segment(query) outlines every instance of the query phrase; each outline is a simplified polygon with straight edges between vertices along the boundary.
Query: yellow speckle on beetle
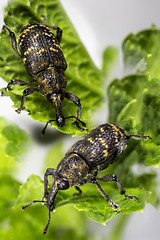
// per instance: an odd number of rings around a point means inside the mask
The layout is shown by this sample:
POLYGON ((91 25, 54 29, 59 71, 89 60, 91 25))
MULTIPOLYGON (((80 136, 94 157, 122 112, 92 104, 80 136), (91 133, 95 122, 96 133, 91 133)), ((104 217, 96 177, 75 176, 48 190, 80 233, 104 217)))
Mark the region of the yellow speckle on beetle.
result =
POLYGON ((104 157, 107 157, 108 156, 108 152, 109 151, 105 150, 102 152, 104 153, 104 157))
POLYGON ((71 166, 74 168, 78 168, 78 166, 74 164, 71 166))
POLYGON ((88 141, 93 144, 94 144, 94 140, 93 142, 92 138, 88 138, 88 141))
POLYGON ((102 128, 99 129, 101 130, 99 131, 104 132, 104 129, 102 128))
POLYGON ((30 29, 36 27, 36 25, 31 25, 33 26, 29 26, 28 29, 30 29))
POLYGON ((50 47, 50 51, 53 51, 58 52, 58 50, 54 48, 50 47))
POLYGON ((27 51, 23 53, 25 54, 23 55, 28 55, 29 53, 29 51, 27 51))
POLYGON ((60 95, 58 95, 58 100, 61 101, 60 95))
POLYGON ((42 49, 37 52, 35 53, 38 55, 45 51, 45 49, 42 49))
POLYGON ((27 62, 26 61, 26 58, 23 58, 23 63, 27 62))
POLYGON ((110 127, 111 125, 113 129, 115 134, 116 134, 117 131, 122 137, 123 135, 123 134, 114 124, 110 124, 110 127))
POLYGON ((39 35, 38 33, 32 38, 36 39, 39 35))

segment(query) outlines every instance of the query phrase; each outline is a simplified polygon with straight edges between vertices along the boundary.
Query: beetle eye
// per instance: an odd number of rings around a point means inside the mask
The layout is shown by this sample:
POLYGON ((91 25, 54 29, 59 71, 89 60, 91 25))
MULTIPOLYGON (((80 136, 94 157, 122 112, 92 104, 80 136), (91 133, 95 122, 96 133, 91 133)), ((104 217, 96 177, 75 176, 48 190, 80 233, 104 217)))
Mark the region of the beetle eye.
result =
POLYGON ((64 190, 69 188, 69 184, 68 180, 64 179, 62 179, 60 183, 58 185, 58 189, 60 190, 64 190))

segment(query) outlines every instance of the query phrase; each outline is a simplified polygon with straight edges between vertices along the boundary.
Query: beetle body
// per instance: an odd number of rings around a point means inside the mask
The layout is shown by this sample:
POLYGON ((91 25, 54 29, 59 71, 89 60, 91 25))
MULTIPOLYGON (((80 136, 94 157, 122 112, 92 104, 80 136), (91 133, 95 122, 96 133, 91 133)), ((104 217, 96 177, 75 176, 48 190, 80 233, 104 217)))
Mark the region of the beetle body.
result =
POLYGON ((104 169, 117 160, 117 159, 125 149, 127 146, 128 141, 127 136, 127 134, 125 130, 113 124, 103 124, 98 127, 93 129, 90 133, 83 137, 71 147, 67 153, 68 154, 72 153, 73 152, 84 158, 89 167, 89 173, 96 172, 104 169))
POLYGON ((18 44, 22 59, 27 70, 30 74, 32 76, 36 79, 37 74, 42 71, 42 72, 49 68, 50 67, 54 68, 55 70, 58 68, 63 72, 67 69, 67 64, 60 46, 60 39, 58 39, 48 27, 41 24, 39 24, 32 22, 34 23, 29 23, 22 28, 20 33, 19 38, 18 44))
MULTIPOLYGON (((43 233, 46 234, 50 219, 50 213, 54 208, 54 201, 57 194, 59 190, 64 190, 70 187, 74 186, 81 192, 79 187, 87 183, 92 183, 96 185, 98 189, 105 199, 107 201, 111 204, 113 208, 119 212, 118 205, 111 200, 105 193, 97 181, 99 180, 106 182, 116 181, 121 193, 122 194, 131 199, 136 199, 136 196, 130 196, 126 194, 121 183, 118 179, 115 174, 109 174, 105 176, 101 177, 97 177, 97 173, 102 170, 108 167, 109 165, 114 163, 127 147, 128 141, 131 138, 138 140, 151 138, 148 136, 132 135, 128 135, 124 129, 119 127, 114 124, 103 124, 93 129, 86 135, 78 140, 68 151, 63 158, 59 163, 56 169, 48 168, 44 176, 44 196, 42 202, 45 202, 44 198, 47 198, 46 205, 49 210, 49 219, 46 227, 43 233), (52 185, 50 190, 48 193, 48 175, 53 175, 53 180, 52 185)), ((38 201, 33 201, 33 202, 23 207, 24 209, 33 203, 38 201)))
POLYGON ((57 126, 62 127, 65 125, 65 118, 74 118, 76 119, 75 123, 80 130, 84 130, 84 128, 80 127, 79 124, 86 125, 80 119, 81 111, 81 107, 80 100, 77 96, 72 93, 66 92, 66 87, 67 83, 65 73, 66 67, 67 69, 67 64, 60 46, 60 42, 62 37, 62 30, 58 27, 53 26, 52 29, 57 31, 55 36, 50 28, 42 24, 39 24, 34 22, 30 22, 21 29, 19 37, 18 46, 20 53, 18 52, 16 38, 14 33, 6 26, 3 27, 10 33, 12 47, 20 58, 21 58, 28 73, 35 79, 31 82, 27 82, 17 79, 12 79, 8 84, 6 89, 10 89, 13 84, 16 84, 21 86, 26 85, 31 85, 32 82, 37 82, 37 87, 30 86, 24 90, 21 102, 20 108, 16 110, 19 114, 24 108, 24 105, 26 96, 31 94, 37 91, 41 93, 45 98, 53 104, 56 111, 56 120, 49 120, 47 124, 52 121, 57 121, 57 126), (71 116, 64 118, 62 110, 62 102, 64 98, 68 99, 70 102, 74 102, 78 107, 77 113, 77 117, 71 116))

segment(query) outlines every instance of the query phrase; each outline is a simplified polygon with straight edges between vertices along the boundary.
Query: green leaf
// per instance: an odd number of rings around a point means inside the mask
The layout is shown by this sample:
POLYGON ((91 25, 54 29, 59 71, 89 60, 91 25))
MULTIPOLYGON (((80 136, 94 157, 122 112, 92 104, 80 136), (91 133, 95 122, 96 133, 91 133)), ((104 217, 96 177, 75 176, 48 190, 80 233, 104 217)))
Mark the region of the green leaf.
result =
POLYGON ((157 207, 159 200, 157 193, 157 187, 156 172, 146 167, 151 166, 158 167, 160 162, 159 153, 160 151, 159 130, 160 97, 159 90, 160 84, 159 59, 159 30, 153 28, 151 29, 144 30, 136 34, 131 34, 124 40, 122 48, 124 56, 124 61, 126 67, 134 67, 138 70, 137 73, 127 76, 119 80, 114 80, 110 85, 108 89, 109 105, 109 121, 116 123, 123 127, 131 134, 135 134, 148 135, 152 137, 152 140, 139 142, 131 141, 132 145, 130 144, 125 152, 120 159, 121 163, 115 172, 123 176, 123 181, 130 186, 132 178, 132 186, 138 186, 146 190, 145 201, 157 207), (136 172, 134 172, 134 168, 136 168, 136 172), (126 179, 129 175, 130 179, 126 179), (126 164, 130 162, 130 165, 126 164))
POLYGON ((45 172, 47 168, 56 168, 56 167, 61 159, 63 158, 65 154, 64 143, 61 141, 57 143, 52 147, 51 148, 48 152, 45 159, 44 164, 44 166, 43 171, 45 172))
POLYGON ((143 30, 135 35, 131 34, 124 40, 123 45, 124 60, 126 65, 131 63, 134 64, 134 62, 138 65, 143 60, 146 65, 145 69, 140 73, 134 74, 126 77, 121 80, 116 80, 112 82, 108 89, 109 101, 109 106, 110 110, 109 121, 122 125, 123 127, 131 133, 136 133, 150 135, 153 139, 151 144, 146 142, 141 150, 144 161, 147 166, 152 166, 157 167, 160 162, 159 153, 160 144, 159 137, 159 131, 160 131, 158 122, 160 118, 159 114, 160 112, 160 96, 159 92, 160 84, 159 58, 160 60, 159 51, 159 47, 160 33, 158 29, 153 28, 151 29, 143 30))
POLYGON ((22 162, 22 154, 23 154, 28 150, 30 145, 30 141, 29 137, 24 130, 20 129, 19 127, 12 123, 1 117, 0 118, 0 157, 1 161, 0 168, 0 174, 6 174, 10 172, 14 173, 14 170, 18 167, 20 162, 22 162))
POLYGON ((158 29, 154 26, 152 26, 152 28, 141 31, 134 35, 135 34, 130 34, 124 39, 122 47, 124 55, 124 61, 126 66, 137 66, 138 69, 145 71, 148 75, 150 79, 155 78, 160 78, 160 72, 159 68, 160 60, 160 48, 159 44, 160 40, 160 30, 158 29))
MULTIPOLYGON (((23 235, 23 239, 43 239, 42 231, 45 226, 45 220, 47 220, 47 213, 46 209, 41 206, 36 206, 36 208, 32 208, 28 211, 23 212, 19 210, 21 206, 17 206, 18 199, 16 200, 18 193, 20 184, 12 178, 8 176, 3 176, 0 180, 1 180, 0 205, 1 214, 0 219, 0 239, 21 239, 23 235), (25 231, 25 236, 24 234, 25 231)), ((73 214, 69 224, 69 214, 68 210, 63 209, 63 213, 59 217, 57 214, 58 222, 51 222, 51 231, 47 234, 46 239, 53 239, 53 233, 54 235, 54 239, 65 239, 63 238, 69 239, 69 234, 77 239, 83 239, 79 231, 73 231, 79 223, 80 228, 84 227, 85 223, 85 218, 77 216, 73 216, 76 214, 70 208, 70 214, 73 214), (67 218, 67 224, 62 224, 62 217, 67 218), (60 228, 62 233, 59 235, 60 228)), ((36 178, 33 177, 34 183, 37 188, 35 188, 35 192, 41 189, 37 186, 41 184, 36 184, 36 178)), ((19 193, 21 195, 21 189, 19 193)))
MULTIPOLYGON (((69 206, 65 207, 65 206, 52 213, 51 220, 49 228, 47 235, 46 234, 47 239, 53 239, 64 239, 64 238, 69 240, 71 236, 75 239, 81 240, 85 238, 90 239, 87 235, 85 229, 86 222, 86 218, 84 214, 80 214, 73 208, 69 206)), ((41 236, 44 228, 47 221, 48 212, 47 208, 40 204, 41 203, 36 203, 35 206, 30 207, 23 211, 23 216, 21 213, 21 222, 23 223, 21 227, 23 229, 27 229, 27 236, 23 239, 27 239, 27 237, 31 237, 31 239, 35 239, 36 236, 41 236)), ((35 199, 40 200, 43 195, 43 181, 37 175, 32 175, 28 178, 27 182, 20 186, 20 189, 18 197, 16 201, 15 208, 15 215, 17 218, 18 211, 20 208, 35 199)), ((18 224, 13 224, 13 227, 17 229, 18 233, 18 236, 22 236, 22 230, 18 228, 20 224, 20 221, 18 221, 18 224)))
MULTIPOLYGON (((5 10, 5 16, 4 20, 6 25, 16 34, 17 40, 18 38, 19 32, 22 26, 30 21, 41 22, 44 16, 46 20, 46 24, 59 26, 63 31, 62 43, 61 43, 64 54, 68 64, 66 75, 68 83, 66 90, 75 94, 80 98, 82 107, 82 120, 87 123, 88 129, 92 123, 92 115, 100 106, 103 102, 103 96, 104 96, 102 72, 95 66, 88 53, 80 40, 73 26, 62 7, 59 0, 48 0, 44 1, 34 0, 29 0, 25 1, 19 0, 8 2, 8 5, 5 10)), ((0 50, 1 54, 0 61, 0 76, 8 82, 14 78, 21 79, 25 81, 30 81, 32 80, 25 68, 22 62, 11 47, 9 33, 3 30, 0 36, 0 50)), ((26 97, 25 109, 29 114, 29 116, 38 121, 46 122, 51 119, 56 119, 55 112, 53 105, 49 102, 39 93, 35 93, 26 97)), ((14 108, 19 108, 22 94, 25 86, 21 87, 13 86, 11 91, 7 91, 14 103, 14 108)), ((76 115, 77 106, 73 103, 69 103, 66 99, 63 103, 63 112, 65 117, 72 115, 76 115)), ((66 125, 62 128, 58 129, 66 133, 71 133, 75 135, 80 133, 76 126, 72 124, 74 119, 66 120, 66 125)), ((111 58, 114 58, 115 54, 113 50, 110 49, 108 58, 105 62, 105 66, 109 63, 111 58)), ((51 126, 58 128, 55 122, 51 122, 51 126)), ((107 73, 106 68, 103 67, 103 72, 107 73)))
POLYGON ((146 91, 148 90, 147 85, 147 79, 145 75, 141 74, 134 74, 136 75, 131 75, 124 77, 121 81, 116 79, 110 85, 108 89, 109 103, 109 121, 114 123, 118 123, 122 125, 126 130, 133 129, 133 131, 137 130, 141 130, 143 126, 142 125, 141 123, 142 119, 142 114, 144 110, 144 105, 143 100, 145 92, 146 91))
MULTIPOLYGON (((56 212, 65 206, 73 206, 80 211, 86 212, 87 216, 95 221, 105 224, 108 221, 113 218, 117 215, 117 211, 113 209, 111 205, 103 198, 98 190, 95 185, 89 184, 84 185, 86 186, 81 187, 82 193, 80 196, 75 195, 76 191, 74 188, 69 189, 65 191, 59 191, 56 197, 55 202, 55 208, 56 212)), ((120 214, 127 214, 131 213, 135 211, 141 211, 144 209, 146 196, 148 189, 145 189, 146 187, 145 183, 140 186, 140 182, 137 177, 136 183, 134 183, 135 178, 129 179, 123 177, 128 176, 124 163, 121 165, 123 166, 122 170, 118 170, 121 181, 121 175, 123 181, 125 184, 125 189, 128 194, 137 196, 139 200, 131 200, 120 194, 120 192, 116 185, 117 184, 105 183, 99 182, 106 193, 113 201, 119 205, 120 214)), ((17 206, 22 206, 27 204, 36 198, 38 200, 42 198, 43 194, 43 185, 42 180, 37 176, 33 175, 29 177, 26 183, 21 186, 20 191, 17 202, 17 206)), ((45 168, 56 168, 58 163, 64 156, 64 151, 62 143, 58 143, 53 147, 50 150, 47 155, 45 163, 45 168)), ((113 169, 109 168, 110 169, 100 174, 104 175, 107 173, 115 173, 118 171, 114 167, 112 172, 109 172, 113 169)), ((134 162, 128 161, 127 170, 134 162)), ((49 180, 50 184, 52 183, 52 176, 49 180)))
POLYGON ((104 50, 103 54, 102 63, 102 73, 105 78, 109 76, 108 75, 112 72, 111 71, 113 68, 114 63, 117 61, 119 53, 117 48, 113 47, 108 47, 104 50))
POLYGON ((0 218, 0 230, 1 228, 1 224, 6 221, 7 218, 8 220, 8 215, 9 217, 12 213, 12 209, 13 207, 18 194, 19 190, 20 183, 11 177, 12 176, 6 175, 4 175, 0 177, 1 186, 0 197, 0 213, 1 211, 0 218))
POLYGON ((36 200, 40 200, 42 198, 43 194, 43 182, 39 177, 35 175, 32 175, 28 178, 27 182, 20 186, 19 195, 16 201, 16 206, 22 206, 28 204, 29 201, 36 200), (34 195, 34 197, 32 196, 30 189, 31 189, 31 187, 34 195), (23 202, 23 205, 21 205, 21 202, 23 202), (30 198, 35 198, 34 199, 30 199, 30 198))
MULTIPOLYGON (((84 232, 86 221, 85 215, 82 213, 84 212, 93 220, 104 224, 109 220, 115 217, 117 213, 108 202, 106 202, 93 184, 87 184, 81 188, 82 194, 79 196, 74 195, 76 192, 74 188, 69 189, 65 191, 59 191, 56 197, 55 204, 55 209, 51 215, 51 221, 47 235, 47 239, 52 239, 54 233, 55 239, 69 239, 69 235, 77 238, 75 239, 83 239, 87 236, 84 232), (61 228, 61 237, 58 233, 61 228), (79 211, 74 210, 74 208, 78 209, 79 211)), ((121 162, 116 164, 105 170, 105 174, 110 173, 118 173, 119 179, 121 179, 128 194, 137 196, 138 200, 131 200, 126 198, 120 194, 115 183, 100 183, 104 190, 114 202, 116 202, 119 206, 121 216, 137 211, 143 211, 145 205, 145 201, 155 204, 155 198, 156 194, 153 191, 153 186, 156 187, 155 182, 155 175, 148 174, 136 177, 129 171, 135 162, 136 156, 130 156, 127 151, 128 158, 124 160, 120 159, 121 162)), ((16 201, 14 210, 11 216, 11 227, 9 233, 16 232, 14 236, 17 238, 21 236, 25 228, 27 228, 27 232, 25 238, 29 237, 32 239, 41 235, 47 221, 48 209, 39 203, 36 203, 29 207, 22 213, 19 212, 20 208, 34 200, 40 200, 43 195, 43 182, 39 176, 31 175, 25 183, 21 185, 18 197, 16 201), (16 222, 12 220, 16 218, 16 222)), ((45 165, 49 163, 49 167, 56 167, 57 164, 63 156, 63 145, 58 142, 48 153, 45 165)), ((4 237, 9 235, 5 232, 4 237)), ((100 174, 104 175, 104 171, 100 174)), ((1 234, 2 236, 3 230, 1 234)))
MULTIPOLYGON (((80 211, 85 211, 90 218, 96 221, 104 224, 111 219, 117 215, 117 213, 108 202, 105 201, 105 200, 98 191, 95 186, 92 186, 91 184, 87 184, 82 188, 83 192, 81 196, 74 196, 75 191, 73 188, 65 191, 59 191, 55 201, 55 208, 58 213, 60 207, 67 205, 73 206, 80 211)), ((116 187, 112 188, 107 184, 102 184, 103 187, 106 193, 109 194, 110 198, 117 203, 122 214, 128 214, 135 211, 142 211, 145 205, 144 196, 146 191, 132 188, 127 188, 126 190, 128 194, 135 195, 138 197, 138 200, 131 200, 126 198, 120 194, 116 187)), ((20 191, 17 202, 16 201, 16 206, 23 206, 27 204, 33 200, 36 199, 36 200, 41 199, 43 190, 43 186, 42 181, 38 176, 33 175, 29 177, 26 183, 21 186, 20 191)))
POLYGON ((158 124, 160 117, 159 115, 160 111, 160 93, 159 95, 160 79, 159 62, 160 56, 159 45, 160 35, 160 31, 154 27, 150 29, 144 30, 134 35, 132 34, 128 35, 126 39, 124 40, 123 45, 124 60, 126 65, 129 64, 136 65, 140 66, 140 63, 144 62, 146 66, 141 73, 139 73, 125 77, 121 81, 115 80, 109 87, 108 91, 110 102, 109 104, 110 108, 110 113, 109 120, 117 123, 123 126, 128 130, 133 133, 146 134, 151 135, 153 139, 151 144, 146 144, 144 145, 142 153, 145 154, 145 164, 148 166, 153 166, 157 167, 160 162, 159 153, 160 142, 159 139, 159 124, 158 124))
POLYGON ((140 150, 141 156, 147 166, 152 166, 157 167, 160 162, 159 153, 160 149, 159 134, 159 125, 157 119, 159 119, 159 112, 160 95, 158 91, 158 87, 159 83, 153 79, 150 81, 145 74, 136 74, 125 77, 121 80, 116 80, 112 82, 108 89, 110 115, 109 116, 109 122, 113 122, 118 124, 126 129, 131 134, 149 135, 153 139, 148 141, 143 141, 140 143, 142 146, 140 150))

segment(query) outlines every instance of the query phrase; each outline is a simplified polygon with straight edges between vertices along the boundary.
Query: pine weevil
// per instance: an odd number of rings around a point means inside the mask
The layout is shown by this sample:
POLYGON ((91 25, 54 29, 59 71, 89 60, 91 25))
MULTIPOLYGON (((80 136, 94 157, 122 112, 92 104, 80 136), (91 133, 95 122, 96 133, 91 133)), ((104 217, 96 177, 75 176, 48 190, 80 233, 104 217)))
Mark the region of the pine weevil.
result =
POLYGON ((112 164, 116 162, 119 157, 127 147, 129 139, 132 138, 137 140, 146 139, 152 138, 148 136, 134 135, 128 135, 126 131, 122 128, 114 124, 103 124, 93 129, 87 134, 83 137, 78 140, 67 152, 64 157, 59 163, 56 169, 50 168, 47 169, 44 175, 44 195, 41 201, 34 200, 29 204, 22 207, 22 211, 34 203, 41 202, 45 204, 49 210, 48 221, 43 233, 46 234, 50 221, 51 213, 55 208, 54 204, 55 198, 59 190, 65 190, 73 186, 81 193, 81 189, 79 187, 87 183, 95 184, 98 189, 105 199, 105 200, 109 202, 116 211, 119 212, 118 205, 112 201, 104 191, 100 185, 97 180, 105 182, 110 182, 114 181, 116 182, 121 194, 130 199, 137 199, 137 197, 128 195, 125 191, 122 185, 117 176, 113 174, 109 174, 102 177, 97 177, 98 172, 109 167, 112 164), (48 175, 52 175, 53 179, 52 185, 50 191, 48 191, 48 175))
POLYGON ((82 131, 86 128, 86 124, 80 120, 81 112, 81 105, 80 100, 77 96, 72 93, 66 91, 67 80, 64 73, 67 67, 67 64, 60 46, 60 42, 62 37, 62 31, 59 27, 55 26, 50 26, 50 27, 40 24, 34 22, 30 22, 21 29, 19 37, 18 45, 20 52, 18 51, 16 38, 14 33, 5 25, 2 27, 9 32, 11 40, 11 44, 13 48, 17 55, 21 58, 28 73, 33 77, 34 81, 24 81, 17 79, 12 79, 8 84, 5 90, 2 92, 2 96, 6 90, 11 90, 11 86, 16 84, 20 86, 29 85, 23 92, 20 108, 15 111, 19 114, 24 108, 25 98, 36 91, 41 93, 48 101, 52 103, 55 109, 56 113, 56 120, 50 120, 46 123, 45 127, 42 132, 44 134, 49 122, 56 121, 58 127, 63 127, 65 124, 65 119, 74 118, 76 126, 82 131), (64 117, 62 110, 62 102, 64 98, 65 98, 71 102, 74 102, 78 107, 77 112, 77 116, 72 116, 64 117), (30 86, 33 82, 37 82, 37 87, 30 86), (54 35, 50 28, 56 31, 56 35, 54 35), (83 127, 80 126, 81 123, 83 127))

